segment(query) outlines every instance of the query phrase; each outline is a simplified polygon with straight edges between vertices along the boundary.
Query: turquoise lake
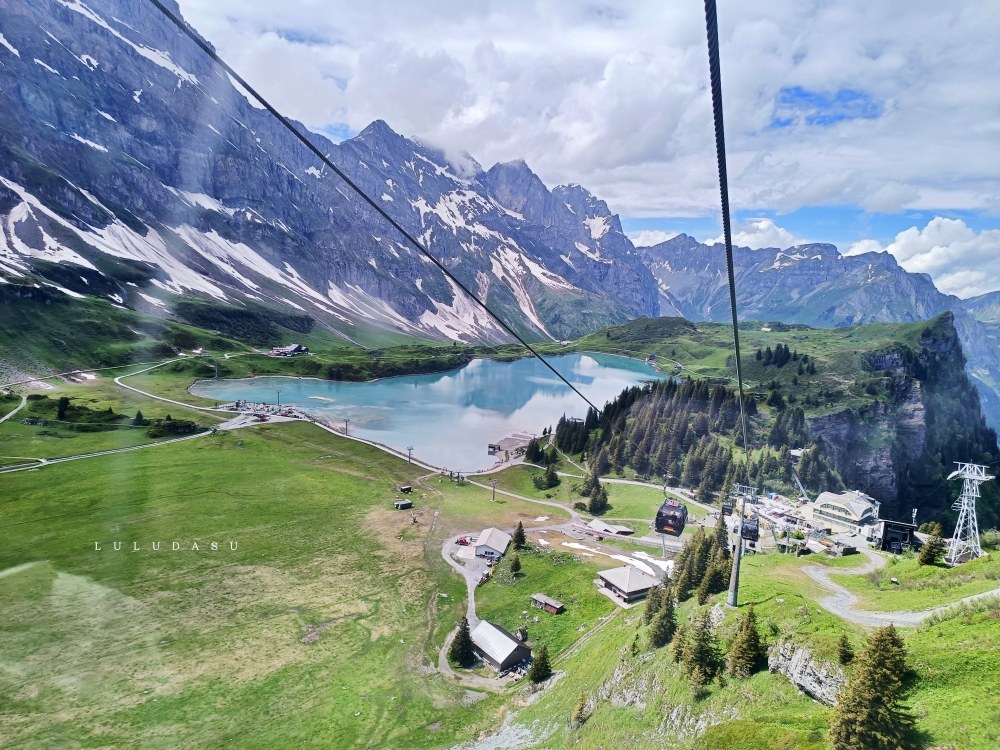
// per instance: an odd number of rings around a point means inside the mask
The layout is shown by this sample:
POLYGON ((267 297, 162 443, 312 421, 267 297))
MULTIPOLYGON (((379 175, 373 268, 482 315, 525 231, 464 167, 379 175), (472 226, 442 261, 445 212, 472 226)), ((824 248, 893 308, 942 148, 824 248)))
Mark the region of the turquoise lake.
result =
MULTIPOLYGON (((193 394, 225 402, 240 400, 275 403, 280 388, 280 403, 294 405, 342 429, 347 425, 349 433, 404 452, 413 445, 413 456, 433 465, 463 472, 490 468, 496 459, 488 454, 487 446, 515 433, 540 434, 544 427, 554 427, 561 415, 583 418, 588 406, 539 361, 529 358, 506 363, 478 358, 461 369, 427 375, 404 376, 359 383, 269 376, 238 380, 201 381, 190 387, 193 394)), ((570 354, 547 359, 553 366, 599 408, 627 387, 664 377, 648 364, 627 358, 597 354, 570 354)))

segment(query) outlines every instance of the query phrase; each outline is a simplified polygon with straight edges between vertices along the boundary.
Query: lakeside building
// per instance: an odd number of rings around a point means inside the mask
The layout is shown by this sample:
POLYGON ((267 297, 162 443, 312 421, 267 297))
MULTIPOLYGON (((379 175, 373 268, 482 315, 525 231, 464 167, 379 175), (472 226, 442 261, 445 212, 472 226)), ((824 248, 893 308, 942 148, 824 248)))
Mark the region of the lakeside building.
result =
POLYGON ((471 638, 474 649, 493 669, 502 672, 531 658, 532 654, 530 648, 507 631, 501 627, 482 620, 471 632, 471 638))
POLYGON ((295 343, 286 346, 278 347, 272 347, 269 353, 270 356, 279 356, 283 357, 292 356, 299 354, 309 354, 309 348, 299 344, 295 343))

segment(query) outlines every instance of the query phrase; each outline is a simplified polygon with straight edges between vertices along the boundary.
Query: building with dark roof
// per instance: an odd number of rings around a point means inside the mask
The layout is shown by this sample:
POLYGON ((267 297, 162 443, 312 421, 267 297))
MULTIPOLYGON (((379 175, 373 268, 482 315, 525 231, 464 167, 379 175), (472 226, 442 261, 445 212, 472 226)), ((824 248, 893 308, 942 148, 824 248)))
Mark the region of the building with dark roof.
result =
POLYGON ((542 593, 536 593, 531 596, 531 605, 553 614, 558 614, 565 610, 565 605, 560 601, 554 599, 542 593))

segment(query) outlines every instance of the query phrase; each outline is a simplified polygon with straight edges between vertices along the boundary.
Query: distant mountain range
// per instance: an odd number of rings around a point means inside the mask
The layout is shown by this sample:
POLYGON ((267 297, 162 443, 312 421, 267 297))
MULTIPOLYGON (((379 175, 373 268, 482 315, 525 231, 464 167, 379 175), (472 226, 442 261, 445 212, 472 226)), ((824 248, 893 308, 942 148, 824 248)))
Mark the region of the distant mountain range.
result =
MULTIPOLYGON (((733 248, 738 311, 740 320, 777 321, 823 327, 841 326, 859 323, 923 321, 949 310, 953 312, 967 362, 967 369, 981 395, 984 413, 992 427, 1000 427, 1000 291, 965 300, 939 292, 928 275, 906 272, 889 253, 870 253, 842 256, 834 245, 816 243, 781 249, 733 248)), ((659 245, 639 248, 639 253, 658 281, 661 314, 719 322, 731 320, 725 253, 720 246, 708 247, 683 233, 659 245)))
MULTIPOLYGON (((500 327, 321 164, 148 3, 140 0, 39 0, 0 4, 0 280, 50 286, 70 295, 101 296, 119 305, 168 314, 182 295, 238 306, 263 304, 312 317, 350 341, 364 330, 386 331, 421 337, 495 341, 506 337, 500 327)), ((469 156, 449 157, 435 147, 402 137, 378 120, 340 145, 313 133, 312 141, 519 333, 534 340, 571 338, 607 325, 660 313, 714 321, 729 319, 724 254, 683 235, 655 247, 635 249, 606 203, 577 184, 549 189, 521 160, 484 169, 469 156)), ((789 249, 736 250, 740 318, 835 326, 858 322, 922 320, 951 309, 992 425, 1000 425, 1000 292, 965 301, 939 293, 928 276, 904 272, 886 253, 844 257, 832 245, 804 245, 789 249)))

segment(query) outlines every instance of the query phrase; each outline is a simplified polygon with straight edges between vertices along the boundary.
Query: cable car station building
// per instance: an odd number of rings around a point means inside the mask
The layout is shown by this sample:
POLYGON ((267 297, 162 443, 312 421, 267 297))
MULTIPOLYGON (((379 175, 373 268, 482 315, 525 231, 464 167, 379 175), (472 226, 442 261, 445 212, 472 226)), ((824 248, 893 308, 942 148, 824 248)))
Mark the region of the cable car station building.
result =
POLYGON ((813 503, 803 506, 800 510, 801 515, 815 528, 829 527, 834 531, 845 531, 860 532, 863 528, 877 522, 880 502, 860 491, 852 490, 841 493, 822 492, 813 503))

